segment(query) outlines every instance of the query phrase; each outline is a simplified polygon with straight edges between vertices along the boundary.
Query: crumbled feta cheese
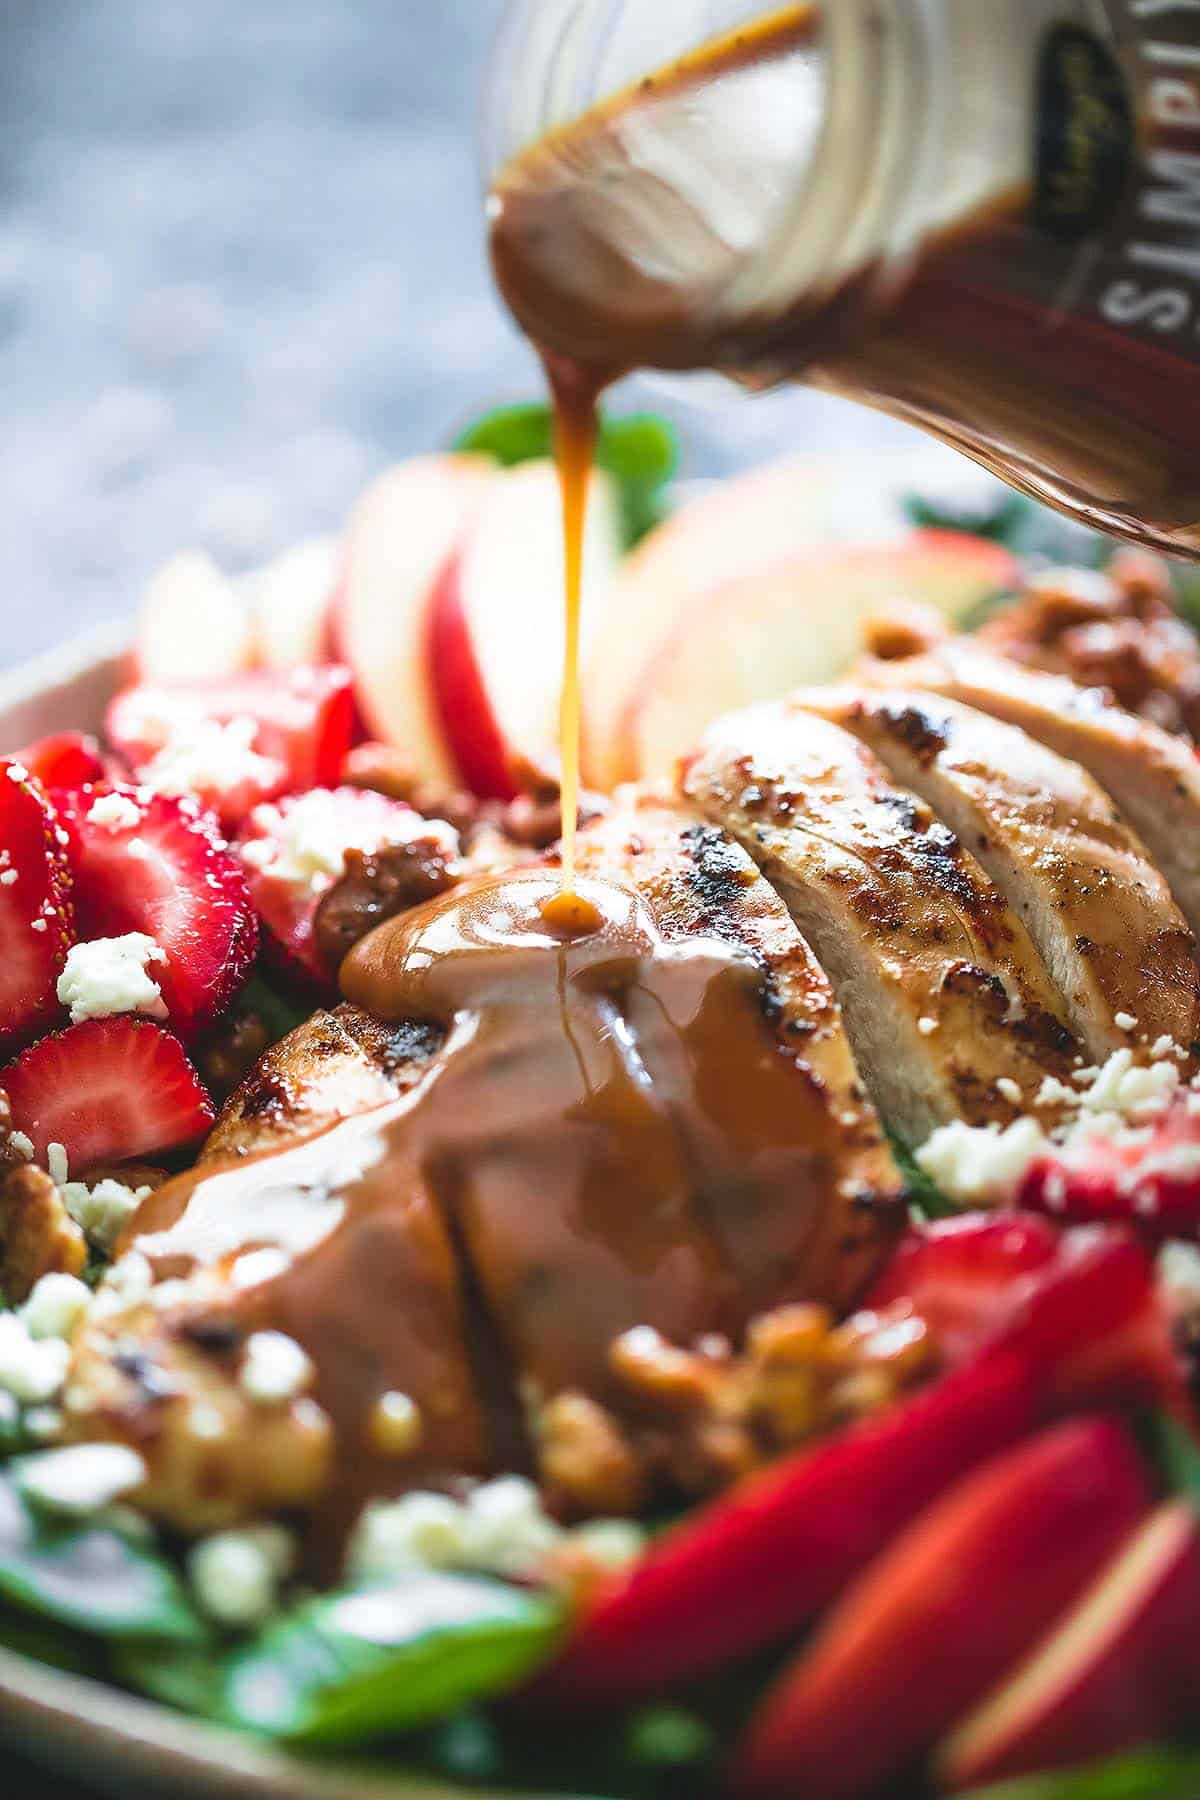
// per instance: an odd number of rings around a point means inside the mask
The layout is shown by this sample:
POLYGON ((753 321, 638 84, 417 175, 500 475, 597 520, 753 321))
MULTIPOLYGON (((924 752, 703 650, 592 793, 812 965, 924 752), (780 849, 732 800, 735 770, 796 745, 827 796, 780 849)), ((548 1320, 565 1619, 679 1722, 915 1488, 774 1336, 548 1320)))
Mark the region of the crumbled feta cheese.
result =
POLYGON ((34 932, 39 933, 45 933, 48 929, 48 923, 46 918, 39 917, 32 920, 30 924, 30 929, 34 932))
POLYGON ((141 817, 141 812, 137 804, 126 795, 114 793, 102 796, 94 801, 87 814, 88 823, 115 830, 136 827, 141 817))
POLYGON ((63 1424, 63 1415, 57 1406, 41 1405, 26 1410, 21 1421, 25 1434, 36 1442, 49 1442, 59 1437, 63 1424))
POLYGON ((96 1512, 145 1482, 147 1471, 142 1457, 129 1447, 118 1444, 95 1443, 69 1446, 43 1453, 17 1464, 16 1480, 23 1494, 32 1502, 48 1510, 75 1516, 96 1512))
POLYGON ((20 1311, 20 1316, 33 1339, 68 1338, 92 1305, 92 1293, 85 1283, 66 1273, 53 1272, 40 1277, 20 1311))
POLYGON ((346 851, 351 848, 369 851, 420 836, 447 834, 448 848, 452 835, 448 827, 423 819, 420 814, 398 812, 372 832, 364 833, 360 819, 348 830, 344 806, 335 792, 316 789, 283 806, 267 804, 254 809, 250 821, 267 835, 247 841, 239 850, 243 861, 259 872, 307 892, 320 892, 344 876, 346 851))
POLYGON ((999 1077, 995 1084, 998 1094, 1015 1106, 1021 1100, 1021 1090, 1019 1084, 1013 1079, 1009 1077, 999 1077))
POLYGON ((1155 1041, 1151 1048, 1150 1055, 1155 1060, 1161 1060, 1169 1058, 1182 1062, 1187 1060, 1187 1052, 1167 1034, 1162 1034, 1155 1041))
POLYGON ((95 1302, 121 1310, 137 1305, 147 1297, 153 1285, 153 1271, 148 1259, 137 1251, 129 1251, 108 1267, 96 1291, 95 1302))
POLYGON ((1127 1012, 1117 1012, 1114 1016, 1114 1023, 1119 1030, 1128 1033, 1137 1028, 1137 1018, 1127 1012))
POLYGON ((0 885, 9 886, 15 884, 18 879, 18 871, 12 868, 6 868, 0 874, 0 885))
POLYGON ((433 1493, 414 1492, 394 1501, 376 1502, 366 1508, 355 1529, 348 1551, 348 1568, 353 1577, 370 1580, 383 1579, 417 1566, 446 1568, 464 1565, 467 1535, 466 1508, 446 1496, 433 1493))
POLYGON ((495 1479, 474 1489, 467 1499, 464 1557, 469 1566, 508 1576, 534 1574, 551 1549, 565 1537, 564 1529, 546 1514, 536 1485, 522 1477, 512 1476, 495 1479))
POLYGON ((217 1623, 234 1628, 248 1628, 263 1623, 276 1608, 280 1578, 272 1552, 256 1530, 232 1530, 218 1533, 196 1544, 188 1554, 187 1567, 192 1589, 202 1610, 217 1623))
POLYGON ((918 1166, 946 1195, 963 1202, 1010 1199, 1033 1164, 1050 1151, 1052 1145, 1035 1119, 1023 1116, 1001 1131, 996 1126, 976 1127, 957 1121, 937 1129, 915 1155, 918 1166))
POLYGON ((1179 1085, 1179 1073, 1176 1067, 1161 1062, 1148 1067, 1133 1066, 1132 1052, 1126 1049, 1113 1054, 1084 1093, 1082 1103, 1085 1109, 1092 1112, 1112 1112, 1129 1119, 1146 1117, 1163 1110, 1173 1097, 1179 1085))
POLYGON ((65 1380, 70 1356, 70 1349, 66 1342, 57 1338, 34 1340, 22 1318, 12 1312, 0 1314, 0 1387, 24 1405, 33 1405, 48 1402, 58 1394, 65 1380))
POLYGON ((34 1144, 26 1133, 19 1131, 12 1131, 9 1137, 9 1144, 13 1151, 24 1160, 31 1161, 34 1155, 34 1144))
POLYGON ((153 1190, 147 1185, 134 1190, 114 1178, 106 1178, 90 1187, 82 1182, 68 1182, 60 1188, 63 1201, 69 1214, 96 1246, 103 1251, 110 1250, 141 1202, 153 1190))
POLYGON ((69 1008, 72 1023, 130 1012, 162 1019, 168 1015, 158 984, 147 974, 147 964, 165 964, 167 954, 147 934, 134 932, 115 938, 101 939, 72 946, 56 988, 59 1002, 69 1008))
POLYGON ((69 1181, 69 1159, 64 1146, 58 1142, 51 1142, 47 1147, 47 1171, 55 1185, 61 1187, 69 1181))
POLYGON ((921 1035, 926 1036, 932 1035, 938 1028, 938 1022, 936 1018, 929 1016, 921 1016, 917 1022, 917 1028, 921 1035))
POLYGON ((294 1399, 311 1383, 314 1371, 311 1360, 301 1346, 288 1336, 273 1330, 253 1334, 247 1343, 240 1373, 240 1385, 243 1392, 256 1403, 269 1404, 294 1399))
POLYGON ((279 788, 286 778, 286 768, 276 759, 262 755, 253 747, 259 730, 255 719, 239 716, 224 723, 205 718, 170 732, 162 748, 139 773, 139 783, 155 793, 175 797, 203 794, 224 794, 246 785, 260 792, 279 788))

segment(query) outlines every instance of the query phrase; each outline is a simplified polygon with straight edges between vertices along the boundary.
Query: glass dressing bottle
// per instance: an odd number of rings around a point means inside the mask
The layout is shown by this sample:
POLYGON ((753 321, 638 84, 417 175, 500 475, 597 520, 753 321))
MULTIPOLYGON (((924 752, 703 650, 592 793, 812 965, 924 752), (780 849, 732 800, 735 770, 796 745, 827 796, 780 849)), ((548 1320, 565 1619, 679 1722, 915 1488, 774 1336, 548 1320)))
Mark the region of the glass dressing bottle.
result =
POLYGON ((515 0, 494 63, 488 108, 491 246, 499 285, 518 321, 559 370, 571 369, 595 391, 631 368, 718 369, 752 389, 799 378, 924 426, 1026 490, 1103 528, 1200 557, 1200 0, 836 0, 774 11, 726 0, 515 0))

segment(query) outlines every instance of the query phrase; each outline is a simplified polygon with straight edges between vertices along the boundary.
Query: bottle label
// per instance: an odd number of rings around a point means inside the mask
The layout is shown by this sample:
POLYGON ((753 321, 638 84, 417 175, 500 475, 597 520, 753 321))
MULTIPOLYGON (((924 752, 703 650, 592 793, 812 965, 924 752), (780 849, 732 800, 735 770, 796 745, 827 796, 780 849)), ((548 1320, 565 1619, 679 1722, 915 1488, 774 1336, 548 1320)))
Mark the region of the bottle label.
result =
MULTIPOLYGON (((1116 201, 1078 271, 1082 282, 1076 308, 1098 314, 1106 323, 1169 351, 1200 358, 1200 0, 1105 0, 1111 39, 1107 47, 1094 40, 1096 55, 1090 66, 1082 55, 1073 65, 1083 93, 1073 117, 1094 119, 1094 125, 1080 135, 1090 148, 1080 160, 1094 170, 1110 167, 1116 201), (1125 90, 1131 137, 1124 176, 1117 175, 1120 103, 1114 81, 1101 65, 1103 51, 1125 90)), ((1085 168, 1078 179, 1082 206, 1087 204, 1090 179, 1085 168)), ((1063 168, 1070 168, 1070 153, 1059 158, 1063 168)))
POLYGON ((1136 132, 1130 87, 1114 52, 1092 32, 1073 24, 1060 24, 1048 31, 1040 57, 1036 116, 1038 136, 1033 216, 1037 227, 1055 240, 1069 244, 1091 236, 1103 226, 1119 204, 1133 165, 1136 132))

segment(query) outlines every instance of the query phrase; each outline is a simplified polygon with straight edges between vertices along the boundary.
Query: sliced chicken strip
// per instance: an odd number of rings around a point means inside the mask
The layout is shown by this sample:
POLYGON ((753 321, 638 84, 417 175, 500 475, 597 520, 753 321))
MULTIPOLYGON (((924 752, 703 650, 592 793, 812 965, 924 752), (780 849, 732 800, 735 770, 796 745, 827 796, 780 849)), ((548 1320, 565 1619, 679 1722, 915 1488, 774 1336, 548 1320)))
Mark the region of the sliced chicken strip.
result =
POLYGON ((968 638, 957 638, 918 658, 896 662, 868 661, 855 672, 869 684, 923 690, 953 698, 1016 726, 1057 753, 1081 765, 1109 795, 1155 859, 1190 927, 1200 934, 1200 760, 1191 746, 1159 727, 1110 703, 1102 690, 1082 689, 1068 678, 1031 670, 977 648, 968 638))
POLYGON ((778 702, 719 722, 683 775, 685 793, 743 844, 780 894, 833 981, 860 1069, 885 1119, 906 1142, 919 1145, 938 1125, 960 1117, 972 1123, 1007 1122, 1031 1105, 1046 1073, 1066 1077, 1077 1045, 1058 1013, 1059 1003, 1024 926, 959 840, 912 794, 894 787, 878 759, 847 732, 800 707, 778 702))
POLYGON ((333 1012, 319 1011, 266 1053, 226 1103, 201 1154, 200 1162, 253 1155, 284 1145, 334 1122, 381 1105, 413 1085, 441 1040, 441 1033, 419 1023, 405 1030, 387 1029, 358 1009, 344 1005, 333 1012))
POLYGON ((854 733, 878 755, 895 780, 916 792, 967 845, 1026 925, 1064 1000, 1066 1016, 1088 1054, 1098 1061, 1138 1038, 1152 1043, 1163 1036, 1189 1047, 1200 1028, 1200 993, 1195 940, 1147 852, 1105 793, 1080 767, 1044 747, 1026 733, 960 703, 910 690, 882 693, 863 688, 817 689, 791 698, 854 733))
MULTIPOLYGON (((862 1084, 831 984, 782 902, 743 849, 721 829, 653 794, 624 794, 626 805, 589 827, 579 840, 579 866, 584 873, 619 875, 648 901, 666 943, 685 943, 711 935, 737 947, 762 975, 763 1027, 755 1050, 768 1074, 782 1055, 792 1091, 786 1110, 793 1192, 790 1205, 750 1205, 751 1188, 732 1192, 720 1184, 701 1190, 701 1205, 739 1285, 744 1319, 800 1292, 819 1293, 840 1312, 858 1297, 900 1215, 904 1188, 877 1116, 862 1084), (801 1211, 809 1214, 811 1234, 796 1232, 801 1211), (795 1161, 796 1139, 808 1147, 805 1156, 795 1161)), ((772 1084, 763 1081, 763 1105, 743 1147, 747 1166, 778 1137, 771 1113, 772 1084)), ((722 1111, 722 1095, 716 1086, 705 1098, 715 1117, 722 1111)))

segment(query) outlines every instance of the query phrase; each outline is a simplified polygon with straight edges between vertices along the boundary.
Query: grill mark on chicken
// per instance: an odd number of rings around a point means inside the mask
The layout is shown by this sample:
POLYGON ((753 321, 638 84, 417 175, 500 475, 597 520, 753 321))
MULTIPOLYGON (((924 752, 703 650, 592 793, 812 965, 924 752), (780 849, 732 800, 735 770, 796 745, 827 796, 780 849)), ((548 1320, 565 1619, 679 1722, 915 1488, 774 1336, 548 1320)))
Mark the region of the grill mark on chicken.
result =
POLYGON ((884 1115, 903 1138, 917 1144, 938 1124, 962 1115, 973 1122, 1006 1121, 1029 1106, 1046 1073, 1068 1074, 1075 1045, 1025 929, 963 845, 914 795, 895 788, 876 759, 847 733, 795 706, 764 706, 718 724, 684 773, 684 792, 712 819, 739 839, 783 898, 835 984, 862 1073, 884 1115), (1018 1099, 1004 1097, 1015 1080, 1018 1099))
POLYGON ((1137 1036, 1152 1043, 1164 1035, 1185 1046, 1196 1036, 1200 1003, 1195 941, 1144 846, 1084 770, 986 713, 943 699, 936 732, 914 731, 913 720, 928 720, 936 709, 919 694, 850 687, 799 694, 795 701, 852 732, 885 762, 893 778, 907 782, 949 825, 970 839, 997 888, 1023 919, 1063 999, 1067 1017, 1090 1055, 1100 1060, 1130 1042, 1129 1018, 1137 1019, 1137 1036))

